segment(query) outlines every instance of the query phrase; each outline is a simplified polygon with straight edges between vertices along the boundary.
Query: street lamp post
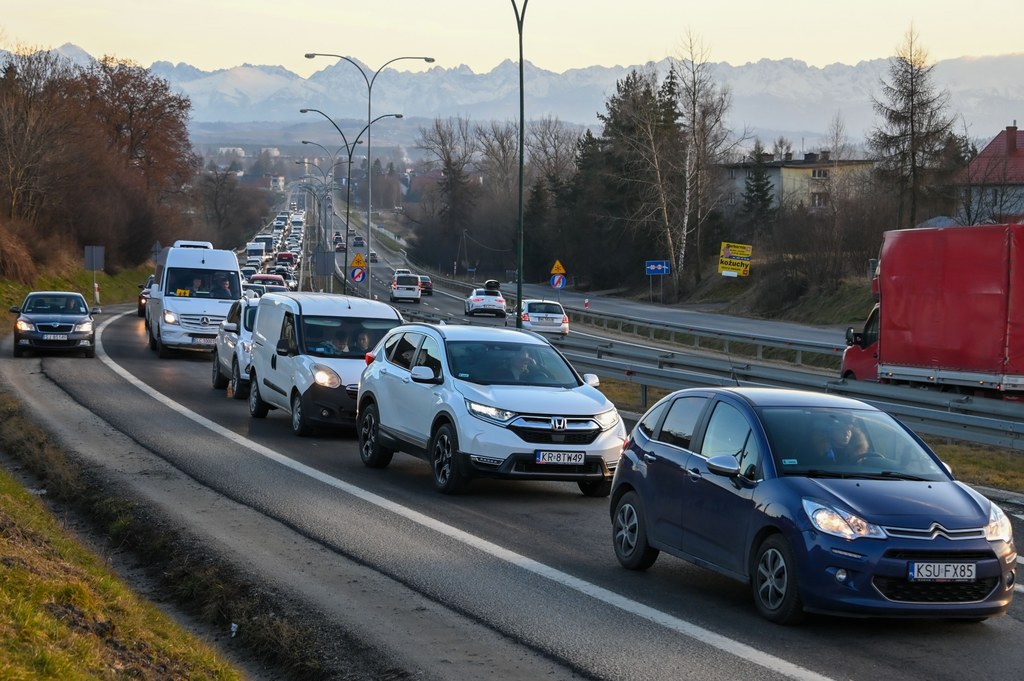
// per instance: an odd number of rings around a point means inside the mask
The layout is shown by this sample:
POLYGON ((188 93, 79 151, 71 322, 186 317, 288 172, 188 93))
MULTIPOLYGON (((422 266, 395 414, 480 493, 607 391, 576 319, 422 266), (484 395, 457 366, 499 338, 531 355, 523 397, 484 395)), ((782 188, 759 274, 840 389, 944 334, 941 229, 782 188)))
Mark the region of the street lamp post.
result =
MULTIPOLYGON (((362 142, 361 137, 365 132, 369 140, 369 131, 372 124, 385 118, 394 118, 399 119, 403 118, 403 114, 398 113, 384 114, 372 119, 358 134, 354 142, 349 146, 345 136, 335 122, 321 110, 316 109, 302 108, 299 113, 316 112, 325 117, 341 135, 348 149, 348 162, 349 174, 346 182, 350 188, 351 182, 351 170, 352 156, 355 146, 362 142)), ((367 204, 367 236, 366 245, 368 255, 371 248, 370 197, 369 192, 371 187, 369 177, 371 173, 369 149, 369 143, 367 143, 368 178, 367 183, 368 195, 367 204)), ((372 298, 371 291, 370 262, 368 257, 366 262, 367 298, 372 298)), ((349 188, 346 203, 346 228, 348 228, 349 215, 348 208, 351 192, 349 188)), ((347 260, 347 240, 345 254, 347 260)))
MULTIPOLYGON (((345 220, 346 232, 349 224, 349 208, 351 192, 351 167, 353 151, 356 144, 360 143, 359 139, 350 146, 345 135, 338 130, 341 135, 344 142, 344 148, 347 153, 346 196, 346 216, 345 220)), ((302 144, 310 144, 320 148, 331 157, 332 162, 331 169, 332 174, 338 162, 336 160, 337 154, 341 151, 341 147, 333 154, 324 146, 312 141, 302 140, 302 144)), ((347 255, 348 248, 346 235, 344 242, 346 247, 343 250, 343 271, 348 264, 347 255)), ((343 277, 343 291, 347 291, 348 284, 347 279, 343 277)), ((329 247, 327 236, 325 233, 324 237, 325 249, 329 247)), ((331 223, 333 228, 333 218, 337 216, 332 209, 332 218, 331 223)), ((331 290, 333 293, 333 277, 331 283, 331 290)), ((304 112, 308 110, 300 110, 304 112)))
MULTIPOLYGON (((372 89, 377 76, 391 63, 402 60, 420 60, 430 64, 435 61, 433 57, 421 56, 404 56, 394 58, 386 62, 375 71, 372 78, 368 77, 362 65, 349 57, 336 54, 311 52, 304 55, 307 59, 312 59, 318 56, 337 58, 348 62, 357 68, 367 85, 368 95, 366 136, 367 152, 367 251, 371 250, 372 236, 372 179, 373 163, 371 149, 371 127, 374 120, 372 116, 372 89)), ((372 281, 369 262, 367 262, 367 297, 372 299, 372 281)))
POLYGON ((524 242, 524 94, 523 28, 528 0, 523 0, 522 11, 517 7, 516 0, 511 0, 516 18, 518 34, 519 58, 519 102, 520 106, 519 117, 519 179, 518 202, 518 227, 516 327, 522 329, 522 319, 524 242))

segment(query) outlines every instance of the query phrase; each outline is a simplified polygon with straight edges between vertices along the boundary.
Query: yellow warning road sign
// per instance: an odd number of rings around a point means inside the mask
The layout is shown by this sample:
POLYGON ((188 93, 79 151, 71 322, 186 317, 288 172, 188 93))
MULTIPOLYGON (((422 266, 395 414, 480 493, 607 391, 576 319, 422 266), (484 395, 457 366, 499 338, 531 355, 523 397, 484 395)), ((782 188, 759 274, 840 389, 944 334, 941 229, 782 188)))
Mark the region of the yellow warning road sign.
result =
POLYGON ((350 267, 366 267, 366 263, 361 253, 357 252, 353 258, 350 267))
POLYGON ((551 270, 551 274, 566 274, 566 270, 557 258, 551 270))

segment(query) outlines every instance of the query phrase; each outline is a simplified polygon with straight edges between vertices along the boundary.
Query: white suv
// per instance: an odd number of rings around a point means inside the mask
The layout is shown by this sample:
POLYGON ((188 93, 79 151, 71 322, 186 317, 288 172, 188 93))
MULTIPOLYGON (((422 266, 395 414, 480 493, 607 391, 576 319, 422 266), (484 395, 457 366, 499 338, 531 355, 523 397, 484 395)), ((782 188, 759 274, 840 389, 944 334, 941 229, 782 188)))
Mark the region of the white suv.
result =
POLYGON ((230 309, 218 332, 212 367, 212 385, 214 389, 223 390, 230 384, 232 398, 243 399, 249 395, 249 374, 252 356, 252 338, 259 298, 255 295, 248 295, 235 302, 230 309))
POLYGON ((597 389, 598 377, 592 374, 579 375, 568 362, 545 338, 533 333, 501 328, 413 323, 393 328, 367 356, 357 398, 357 426, 361 459, 367 467, 386 468, 395 451, 403 451, 430 462, 436 488, 443 493, 458 493, 472 477, 572 481, 588 496, 606 496, 626 438, 626 429, 614 405, 597 389))

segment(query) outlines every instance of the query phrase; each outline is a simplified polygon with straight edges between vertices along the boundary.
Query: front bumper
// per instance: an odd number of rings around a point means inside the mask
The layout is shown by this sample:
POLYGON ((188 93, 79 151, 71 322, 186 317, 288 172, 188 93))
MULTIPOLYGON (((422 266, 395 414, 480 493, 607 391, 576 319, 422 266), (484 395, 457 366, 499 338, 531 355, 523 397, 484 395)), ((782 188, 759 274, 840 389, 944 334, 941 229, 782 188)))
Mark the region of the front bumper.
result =
POLYGON ((459 427, 460 456, 465 470, 473 476, 530 480, 565 481, 598 481, 611 480, 619 460, 626 434, 622 422, 608 430, 599 432, 591 442, 583 444, 556 441, 557 435, 549 442, 528 442, 508 428, 466 415, 459 427), (571 465, 537 463, 537 451, 584 452, 583 464, 571 465))
POLYGON ((14 345, 20 350, 28 350, 44 352, 80 352, 95 347, 95 339, 94 332, 86 333, 81 332, 57 333, 33 331, 16 332, 14 336, 14 345))
POLYGON ((1012 602, 1016 580, 1016 552, 1013 545, 979 539, 955 541, 942 537, 926 540, 897 539, 849 541, 807 530, 803 535, 804 558, 800 564, 801 595, 806 609, 818 612, 858 616, 975 618, 1001 614, 1012 602), (910 562, 930 562, 974 563, 977 577, 971 582, 912 581, 908 578, 910 562))
POLYGON ((302 396, 302 405, 303 413, 310 421, 318 424, 330 426, 345 427, 356 426, 356 397, 359 385, 342 386, 337 388, 329 388, 314 384, 308 388, 302 396))

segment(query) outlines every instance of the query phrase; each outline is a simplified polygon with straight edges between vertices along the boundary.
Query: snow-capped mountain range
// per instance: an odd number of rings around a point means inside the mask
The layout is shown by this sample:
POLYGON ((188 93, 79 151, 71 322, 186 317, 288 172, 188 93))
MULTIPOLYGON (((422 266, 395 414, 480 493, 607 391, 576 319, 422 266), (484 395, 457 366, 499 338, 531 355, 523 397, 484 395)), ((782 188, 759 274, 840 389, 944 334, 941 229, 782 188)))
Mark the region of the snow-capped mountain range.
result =
MULTIPOLYGON (((735 131, 747 130, 767 144, 784 134, 798 150, 812 151, 820 144, 837 112, 841 114, 849 141, 857 145, 877 122, 871 98, 880 96, 882 79, 888 76, 888 59, 877 59, 852 65, 834 64, 820 69, 795 59, 763 60, 738 66, 722 63, 713 64, 714 79, 731 90, 733 104, 728 121, 735 131)), ((314 123, 299 108, 318 108, 337 120, 366 121, 366 82, 351 63, 324 59, 325 67, 306 79, 280 66, 245 65, 208 72, 183 63, 155 62, 150 69, 192 100, 192 127, 221 123, 242 127, 255 123, 276 123, 279 130, 314 123)), ((517 62, 507 60, 489 72, 478 74, 465 65, 450 67, 436 65, 426 72, 384 71, 376 80, 373 91, 373 114, 401 113, 408 119, 429 119, 461 116, 475 122, 519 119, 519 79, 517 62)), ((945 60, 934 65, 934 83, 950 92, 950 111, 961 116, 956 130, 983 142, 1024 115, 1024 58, 1024 54, 945 60)), ((527 61, 524 74, 526 118, 531 121, 547 116, 599 130, 597 118, 618 82, 633 70, 654 69, 663 76, 671 63, 666 61, 634 66, 595 66, 556 73, 535 67, 527 61)), ((57 51, 79 64, 93 58, 81 49, 68 43, 57 51)))

